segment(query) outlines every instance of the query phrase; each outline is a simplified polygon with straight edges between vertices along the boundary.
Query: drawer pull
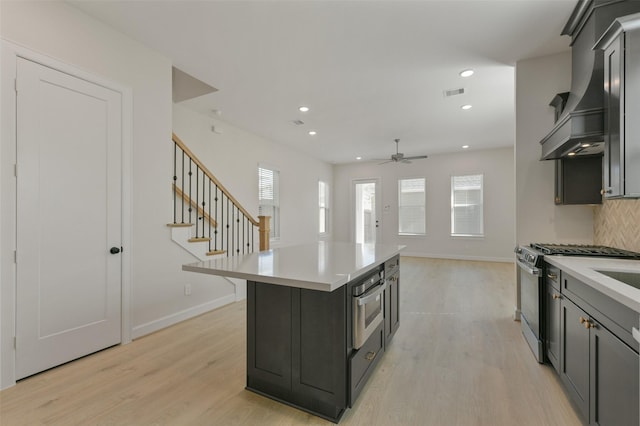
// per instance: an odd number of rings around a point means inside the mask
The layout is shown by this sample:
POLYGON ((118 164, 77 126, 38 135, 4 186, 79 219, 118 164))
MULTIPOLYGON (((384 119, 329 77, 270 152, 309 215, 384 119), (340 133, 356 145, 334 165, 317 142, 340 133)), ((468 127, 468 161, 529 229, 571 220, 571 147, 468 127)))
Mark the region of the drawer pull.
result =
POLYGON ((561 299, 562 296, 560 294, 554 293, 552 296, 553 299, 561 299))
POLYGON ((553 280, 557 280, 558 277, 557 274, 549 273, 548 272, 547 277, 553 280))
POLYGON ((365 356, 365 359, 369 361, 371 361, 375 358, 376 354, 376 352, 369 351, 365 356))

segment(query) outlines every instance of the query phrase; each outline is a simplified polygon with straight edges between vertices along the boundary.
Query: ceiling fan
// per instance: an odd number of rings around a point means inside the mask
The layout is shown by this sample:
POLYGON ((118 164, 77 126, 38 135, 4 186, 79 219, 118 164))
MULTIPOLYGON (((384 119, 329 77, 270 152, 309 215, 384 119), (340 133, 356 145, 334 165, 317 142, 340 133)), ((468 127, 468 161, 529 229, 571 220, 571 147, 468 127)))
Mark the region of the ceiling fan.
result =
POLYGON ((394 139, 396 146, 396 154, 392 154, 389 160, 379 163, 379 165, 384 164, 391 162, 398 163, 403 163, 407 164, 412 162, 409 160, 424 159, 429 157, 425 155, 405 157, 404 154, 399 152, 398 147, 400 139, 394 139))

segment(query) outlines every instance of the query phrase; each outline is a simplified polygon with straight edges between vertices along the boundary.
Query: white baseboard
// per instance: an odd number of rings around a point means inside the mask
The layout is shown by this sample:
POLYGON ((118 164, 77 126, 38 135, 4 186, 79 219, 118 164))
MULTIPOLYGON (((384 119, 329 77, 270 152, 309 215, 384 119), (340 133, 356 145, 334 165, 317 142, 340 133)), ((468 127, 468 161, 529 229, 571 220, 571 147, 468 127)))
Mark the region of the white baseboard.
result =
POLYGON ((514 257, 503 258, 501 257, 494 257, 472 256, 455 255, 439 254, 434 254, 414 252, 404 252, 404 251, 400 253, 401 257, 413 257, 430 258, 439 259, 462 260, 481 261, 514 263, 514 257))
POLYGON ((135 339, 165 328, 178 323, 231 303, 235 302, 236 298, 236 294, 231 294, 226 296, 210 301, 200 305, 189 308, 139 326, 133 327, 132 334, 132 338, 135 339))

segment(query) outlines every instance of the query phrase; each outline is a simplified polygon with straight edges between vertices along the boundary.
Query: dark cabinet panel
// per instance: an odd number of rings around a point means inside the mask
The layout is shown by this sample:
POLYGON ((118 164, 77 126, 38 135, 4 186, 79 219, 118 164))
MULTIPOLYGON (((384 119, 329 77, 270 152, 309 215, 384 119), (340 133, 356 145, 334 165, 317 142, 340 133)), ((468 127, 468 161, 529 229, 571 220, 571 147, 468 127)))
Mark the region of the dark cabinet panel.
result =
POLYGON ((580 413, 584 419, 589 419, 589 330, 584 327, 584 322, 589 318, 587 314, 565 297, 561 302, 561 321, 562 339, 560 375, 564 384, 580 413))
POLYGON ((248 294, 248 331, 247 340, 248 356, 247 375, 258 380, 263 380, 281 388, 278 393, 290 387, 291 377, 291 341, 290 337, 291 321, 291 293, 289 288, 270 284, 248 282, 247 290, 248 294))
POLYGON ((591 320, 591 369, 591 392, 590 425, 640 425, 640 416, 638 406, 640 395, 638 383, 639 371, 639 358, 637 353, 603 327, 591 320))
POLYGON ((358 350, 353 352, 350 362, 350 376, 351 384, 350 388, 349 405, 352 406, 362 390, 367 380, 372 373, 374 369, 385 350, 385 343, 384 328, 381 323, 364 345, 358 350))
POLYGON ((602 43, 597 47, 604 50, 604 91, 605 115, 604 187, 605 196, 613 198, 625 197, 640 198, 640 134, 640 98, 640 79, 640 32, 637 27, 638 19, 634 21, 628 21, 622 29, 619 25, 612 25, 602 38, 602 43))
POLYGON ((583 204, 602 204, 602 198, 601 192, 602 186, 602 155, 594 156, 577 156, 555 160, 556 161, 555 174, 556 185, 555 186, 555 203, 564 205, 583 204))
POLYGON ((303 289, 294 289, 292 301, 293 322, 292 327, 293 344, 292 357, 292 388, 295 398, 300 398, 301 402, 308 401, 317 405, 324 403, 331 407, 346 407, 346 388, 347 364, 345 355, 347 351, 346 308, 346 285, 330 293, 303 289))
POLYGON ((560 375, 567 391, 581 415, 590 425, 637 425, 640 421, 639 409, 640 391, 640 358, 635 350, 636 343, 628 344, 627 332, 618 324, 633 320, 633 325, 637 324, 638 314, 624 309, 628 309, 572 276, 562 272, 561 319, 560 375))
POLYGON ((547 357, 558 373, 560 370, 561 344, 561 293, 551 285, 547 279, 546 286, 546 311, 545 344, 547 357))
POLYGON ((385 344, 388 344, 399 327, 400 321, 400 305, 399 301, 400 289, 400 275, 397 273, 387 278, 387 289, 385 293, 385 344))
POLYGON ((385 271, 387 288, 385 291, 384 333, 385 345, 389 344, 395 333, 398 329, 400 325, 400 284, 399 261, 399 256, 397 256, 385 263, 385 271))

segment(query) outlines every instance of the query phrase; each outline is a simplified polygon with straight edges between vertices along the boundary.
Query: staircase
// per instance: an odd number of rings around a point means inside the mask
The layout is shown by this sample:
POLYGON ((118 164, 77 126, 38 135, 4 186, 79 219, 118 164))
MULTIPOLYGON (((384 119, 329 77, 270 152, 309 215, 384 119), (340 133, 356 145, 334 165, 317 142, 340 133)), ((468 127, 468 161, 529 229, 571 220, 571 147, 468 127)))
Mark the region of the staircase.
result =
POLYGON ((255 220, 174 133, 171 138, 174 144, 172 188, 173 192, 173 222, 167 225, 171 230, 171 239, 199 260, 206 260, 212 257, 233 256, 254 252, 257 247, 261 251, 269 249, 269 216, 261 216, 255 220))

